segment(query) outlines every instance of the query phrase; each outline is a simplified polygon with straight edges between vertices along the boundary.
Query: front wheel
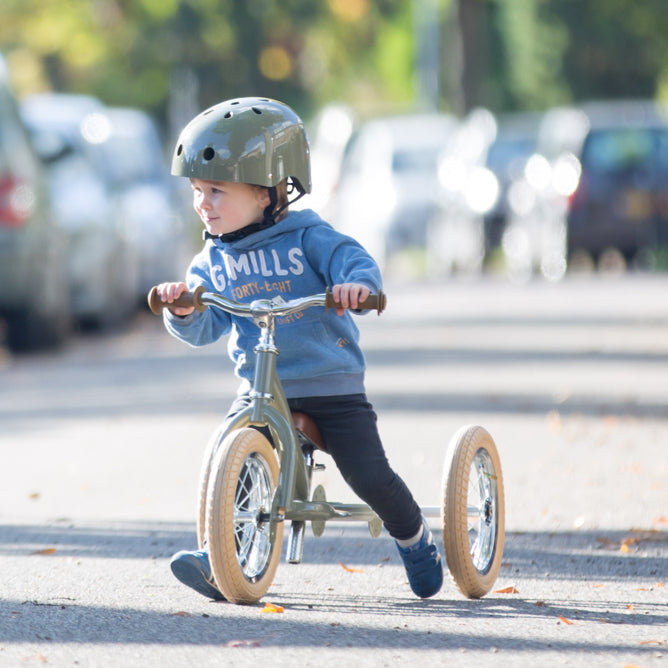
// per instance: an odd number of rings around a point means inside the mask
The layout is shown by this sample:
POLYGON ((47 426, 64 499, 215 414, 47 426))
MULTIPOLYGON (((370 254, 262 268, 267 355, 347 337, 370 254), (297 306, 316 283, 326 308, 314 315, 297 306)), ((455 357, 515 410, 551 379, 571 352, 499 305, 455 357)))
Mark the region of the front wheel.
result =
POLYGON ((270 442, 257 429, 245 428, 233 431, 226 437, 212 460, 207 495, 206 530, 211 567, 217 586, 228 602, 249 604, 256 602, 265 594, 271 583, 279 562, 282 545, 283 522, 270 523, 273 499, 279 476, 279 463, 270 442))
POLYGON ((501 564, 505 533, 503 481, 499 456, 493 439, 486 430, 478 426, 468 426, 460 429, 451 439, 446 456, 444 471, 442 500, 443 536, 446 560, 451 576, 459 590, 468 598, 480 598, 490 591, 498 575, 501 564))
POLYGON ((213 433, 208 442, 203 458, 199 478, 198 499, 197 535, 199 548, 204 549, 206 541, 206 529, 207 495, 210 475, 215 455, 222 446, 225 435, 224 429, 225 425, 223 424, 213 433))

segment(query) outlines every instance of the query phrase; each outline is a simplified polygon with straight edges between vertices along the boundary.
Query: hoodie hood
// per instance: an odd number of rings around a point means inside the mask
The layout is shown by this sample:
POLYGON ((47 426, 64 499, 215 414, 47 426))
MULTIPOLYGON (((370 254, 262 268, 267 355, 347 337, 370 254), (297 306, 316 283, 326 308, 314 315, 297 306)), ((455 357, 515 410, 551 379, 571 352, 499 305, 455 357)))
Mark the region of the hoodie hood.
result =
POLYGON ((230 242, 224 242, 219 239, 209 239, 207 243, 211 243, 222 250, 235 251, 251 250, 266 246, 268 241, 301 229, 328 224, 314 211, 310 209, 291 211, 280 221, 271 226, 251 234, 241 239, 230 242))

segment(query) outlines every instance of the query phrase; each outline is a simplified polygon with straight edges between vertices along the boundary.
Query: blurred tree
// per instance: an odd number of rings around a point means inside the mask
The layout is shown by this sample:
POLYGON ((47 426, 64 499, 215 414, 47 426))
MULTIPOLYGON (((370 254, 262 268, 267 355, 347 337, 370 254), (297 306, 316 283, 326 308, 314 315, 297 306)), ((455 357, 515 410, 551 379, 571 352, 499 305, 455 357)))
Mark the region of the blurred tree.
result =
POLYGON ((528 0, 454 0, 445 30, 450 46, 443 60, 453 62, 455 72, 447 92, 459 111, 464 112, 478 105, 487 106, 496 111, 546 108, 554 105, 595 98, 644 97, 668 96, 668 4, 662 0, 528 0))
POLYGON ((18 90, 25 93, 45 88, 95 94, 109 104, 140 106, 162 116, 170 105, 170 93, 178 98, 190 94, 200 97, 192 106, 200 109, 227 97, 257 94, 280 98, 304 110, 333 97, 358 102, 363 106, 411 102, 412 94, 412 44, 409 13, 403 0, 327 0, 321 3, 302 0, 5 0, 0 30, 0 48, 8 55, 18 90))
POLYGON ((260 94, 285 100, 307 115, 317 106, 334 100, 347 102, 363 114, 414 108, 419 101, 434 106, 440 89, 440 107, 463 112, 482 104, 496 111, 539 108, 589 97, 650 96, 668 91, 668 7, 665 0, 391 0, 91 0, 4 0, 0 31, 0 48, 8 58, 16 87, 22 94, 42 89, 92 93, 109 104, 139 106, 177 125, 196 111, 227 97, 260 94), (436 20, 441 31, 431 30, 436 20))
POLYGON ((570 38, 563 62, 564 75, 568 80, 574 99, 635 97, 652 98, 660 94, 668 79, 668 4, 663 0, 590 0, 584 3, 577 0, 549 0, 553 12, 558 11, 569 32, 570 38))

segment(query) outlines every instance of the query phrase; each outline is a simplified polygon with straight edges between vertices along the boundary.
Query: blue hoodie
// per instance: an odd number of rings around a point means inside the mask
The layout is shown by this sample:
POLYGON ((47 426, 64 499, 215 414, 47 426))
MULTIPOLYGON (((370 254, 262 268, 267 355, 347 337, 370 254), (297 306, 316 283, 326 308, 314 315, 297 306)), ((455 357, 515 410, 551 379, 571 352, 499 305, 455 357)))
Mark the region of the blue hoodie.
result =
MULTIPOLYGON (((186 283, 191 291, 202 284, 206 291, 217 292, 239 302, 282 296, 285 300, 324 292, 326 287, 349 282, 364 284, 375 294, 380 290, 382 283, 379 269, 371 257, 357 241, 338 232, 311 210, 293 211, 272 227, 256 232, 236 241, 225 243, 218 239, 208 240, 188 269, 186 283)), ((359 345, 359 332, 349 311, 338 317, 334 311, 316 307, 276 321, 276 342, 280 352, 277 361, 277 369, 287 398, 364 393, 365 360, 359 345)), ((252 319, 232 316, 217 308, 211 307, 200 313, 196 311, 186 317, 175 316, 168 309, 164 310, 165 325, 170 333, 193 346, 209 344, 229 333, 228 352, 235 365, 235 373, 243 380, 239 393, 247 392, 253 378, 255 362, 253 349, 257 343, 259 331, 252 319)))

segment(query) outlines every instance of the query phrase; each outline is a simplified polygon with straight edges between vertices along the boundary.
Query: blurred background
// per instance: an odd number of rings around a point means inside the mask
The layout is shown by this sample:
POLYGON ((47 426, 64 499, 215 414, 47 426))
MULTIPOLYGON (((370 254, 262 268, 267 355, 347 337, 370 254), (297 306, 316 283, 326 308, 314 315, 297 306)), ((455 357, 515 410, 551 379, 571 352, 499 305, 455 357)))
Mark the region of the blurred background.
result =
POLYGON ((249 95, 271 96, 292 105, 305 120, 311 142, 314 193, 302 202, 366 245, 390 277, 442 278, 454 274, 494 273, 515 282, 562 280, 569 272, 659 272, 668 267, 668 114, 668 6, 661 0, 359 0, 3 0, 0 37, 0 337, 14 351, 30 351, 63 343, 73 330, 118 328, 138 310, 152 283, 182 277, 201 230, 192 214, 185 180, 169 177, 170 152, 179 130, 198 112, 226 98, 249 95))

